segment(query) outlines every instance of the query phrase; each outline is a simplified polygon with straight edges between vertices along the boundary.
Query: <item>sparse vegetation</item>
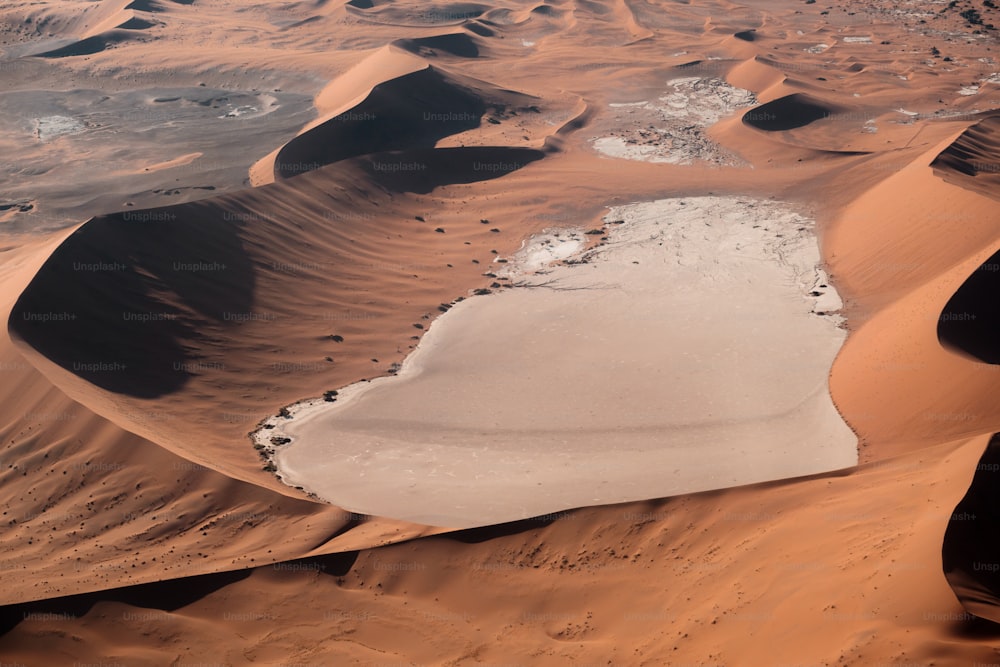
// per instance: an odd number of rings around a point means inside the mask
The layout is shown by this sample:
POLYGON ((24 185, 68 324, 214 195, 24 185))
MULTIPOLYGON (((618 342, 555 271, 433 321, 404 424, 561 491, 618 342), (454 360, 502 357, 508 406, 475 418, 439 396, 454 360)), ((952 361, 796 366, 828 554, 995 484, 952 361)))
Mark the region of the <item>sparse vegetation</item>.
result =
POLYGON ((983 21, 981 15, 977 10, 971 8, 960 12, 960 16, 966 20, 971 25, 982 25, 983 21))

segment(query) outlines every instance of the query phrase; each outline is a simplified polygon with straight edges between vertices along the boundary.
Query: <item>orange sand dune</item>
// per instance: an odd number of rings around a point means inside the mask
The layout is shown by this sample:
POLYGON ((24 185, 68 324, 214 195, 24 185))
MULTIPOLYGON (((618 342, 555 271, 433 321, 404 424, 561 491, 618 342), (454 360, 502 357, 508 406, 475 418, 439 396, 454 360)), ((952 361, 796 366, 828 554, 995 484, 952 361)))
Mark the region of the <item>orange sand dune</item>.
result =
POLYGON ((857 199, 831 227, 826 246, 833 278, 857 297, 847 299, 848 320, 858 327, 832 370, 831 387, 843 415, 873 446, 862 450, 863 457, 880 457, 945 436, 958 437, 1000 429, 1000 415, 990 397, 1000 380, 993 367, 950 352, 938 342, 938 323, 944 319, 969 318, 972 314, 946 313, 946 303, 968 276, 997 251, 994 219, 997 208, 993 200, 943 182, 927 165, 954 140, 954 136, 857 199))
POLYGON ((144 586, 3 609, 3 626, 14 628, 0 639, 0 648, 9 659, 39 665, 54 655, 139 665, 162 664, 161 647, 181 663, 208 659, 236 664, 541 664, 734 665, 847 664, 988 664, 996 659, 996 632, 977 625, 955 600, 941 572, 941 541, 954 506, 968 485, 986 438, 946 444, 867 466, 851 473, 631 504, 576 510, 511 524, 460 532, 377 549, 295 561, 245 572, 180 580, 171 587, 144 586))
MULTIPOLYGON (((4 420, 0 429, 5 548, 0 554, 0 572, 5 573, 4 602, 38 599, 115 586, 131 581, 157 581, 183 573, 220 571, 255 562, 283 560, 327 544, 345 529, 364 535, 359 544, 421 534, 426 531, 384 520, 374 531, 362 518, 329 506, 291 498, 253 484, 236 481, 188 458, 183 458, 95 414, 56 388, 21 355, 5 333, 0 344, 4 420), (278 543, 269 538, 271 531, 288 534, 278 543)), ((4 253, 3 280, 8 289, 22 285, 38 270, 41 260, 53 250, 54 240, 25 243, 20 249, 4 253)), ((151 405, 123 410, 120 419, 149 425, 153 433, 176 417, 151 405)), ((8 312, 12 305, 8 291, 2 308, 8 312)))

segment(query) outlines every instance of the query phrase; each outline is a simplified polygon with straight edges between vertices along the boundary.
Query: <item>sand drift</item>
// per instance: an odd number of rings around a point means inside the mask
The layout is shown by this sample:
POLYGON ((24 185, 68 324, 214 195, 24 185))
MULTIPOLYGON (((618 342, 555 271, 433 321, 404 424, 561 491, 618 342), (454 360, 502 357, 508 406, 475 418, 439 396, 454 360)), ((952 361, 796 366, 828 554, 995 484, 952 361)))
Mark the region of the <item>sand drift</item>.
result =
POLYGON ((583 506, 668 496, 828 471, 856 465, 856 438, 837 413, 827 389, 827 374, 845 336, 836 313, 840 299, 823 274, 811 222, 775 202, 719 197, 664 199, 616 208, 607 217, 607 242, 572 260, 533 272, 518 259, 538 265, 539 247, 548 246, 554 259, 564 254, 559 247, 580 247, 572 234, 532 241, 507 265, 517 288, 463 301, 438 319, 397 374, 342 389, 333 403, 318 399, 290 406, 289 417, 272 417, 254 438, 270 450, 282 479, 352 511, 451 527, 487 525, 583 506))

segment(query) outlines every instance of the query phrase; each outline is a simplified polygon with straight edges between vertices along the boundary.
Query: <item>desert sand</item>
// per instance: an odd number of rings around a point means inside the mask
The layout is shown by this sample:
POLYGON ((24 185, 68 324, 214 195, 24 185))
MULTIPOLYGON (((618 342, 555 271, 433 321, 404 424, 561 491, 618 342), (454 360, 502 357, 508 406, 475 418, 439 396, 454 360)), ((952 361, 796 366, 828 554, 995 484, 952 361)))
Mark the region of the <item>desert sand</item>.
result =
MULTIPOLYGON (((998 13, 991 3, 553 1, 420 4, 408 0, 234 4, 215 0, 15 0, 0 8, 0 303, 0 462, 2 663, 30 665, 336 664, 653 665, 991 664, 1000 661, 1000 571, 994 512, 998 383, 995 291, 1000 203, 998 13), (611 498, 574 474, 556 497, 518 487, 500 508, 470 462, 450 452, 440 460, 481 507, 463 516, 427 496, 335 494, 351 470, 325 454, 288 462, 302 441, 255 450, 252 433, 295 405, 325 404, 320 414, 369 414, 365 438, 415 432, 384 419, 391 408, 439 429, 480 424, 492 408, 503 425, 538 428, 529 401, 553 427, 544 442, 589 428, 575 452, 621 464, 620 482, 648 480, 647 490, 611 498), (752 282, 706 312, 730 325, 727 344, 754 351, 684 375, 691 385, 653 383, 638 358, 674 359, 724 349, 705 331, 692 341, 660 320, 623 327, 567 305, 575 298, 611 312, 629 300, 603 298, 588 280, 606 266, 635 302, 682 307, 663 271, 682 268, 692 296, 740 262, 756 262, 752 282), (641 422, 672 437, 710 410, 709 394, 735 413, 767 422, 736 456, 711 423, 716 481, 683 462, 686 489, 596 431, 641 422), (709 243, 735 239, 732 218, 712 213, 720 234, 687 246, 668 232, 698 224, 677 211, 679 201, 756 201, 807 221, 791 265, 709 243), (492 369, 465 332, 495 341, 536 331, 543 320, 553 327, 538 349, 568 354, 572 373, 523 388, 525 346, 499 346, 492 369), (629 370, 616 375, 583 353, 580 325, 614 338, 629 370), (341 390, 361 384, 387 388, 386 399, 339 403, 341 390), (580 407, 559 402, 607 386, 619 390, 580 407), (556 235, 578 240, 544 252, 532 240, 556 235), (670 262, 644 262, 658 232, 670 262), (440 406, 420 378, 456 393, 440 406), (587 288, 564 291, 526 285, 549 280, 587 288), (766 360, 799 351, 804 362, 775 366, 766 360), (752 331, 765 304, 782 316, 752 331), (628 235, 660 221, 660 230, 630 244, 628 235), (650 414, 657 398, 690 402, 650 414), (308 473, 338 488, 320 489, 297 479, 308 473), (647 381, 660 392, 622 393, 647 381)), ((746 237, 749 247, 780 248, 761 232, 746 237)), ((401 470, 374 456, 386 484, 401 470)))

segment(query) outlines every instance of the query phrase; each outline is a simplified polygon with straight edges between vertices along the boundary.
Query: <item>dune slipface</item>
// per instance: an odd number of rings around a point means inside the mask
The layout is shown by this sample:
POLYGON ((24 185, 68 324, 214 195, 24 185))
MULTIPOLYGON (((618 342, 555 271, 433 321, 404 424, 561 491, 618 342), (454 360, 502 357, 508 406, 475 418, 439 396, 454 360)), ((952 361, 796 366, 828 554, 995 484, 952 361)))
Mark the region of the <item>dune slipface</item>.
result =
POLYGON ((997 136, 1000 131, 1000 113, 994 112, 971 126, 954 142, 937 156, 931 165, 944 180, 993 198, 1000 199, 1000 141, 997 136))
POLYGON ((997 252, 975 270, 948 301, 941 313, 937 327, 938 337, 947 348, 967 354, 980 361, 991 364, 1000 364, 1000 305, 996 297, 1000 290, 1000 252, 997 252))
POLYGON ((1000 623, 1000 563, 996 560, 1000 550, 998 504, 1000 500, 1000 487, 997 483, 997 477, 1000 472, 1000 437, 993 435, 976 467, 972 481, 966 494, 956 506, 949 520, 942 547, 942 565, 946 578, 965 608, 981 618, 1000 623))
POLYGON ((799 93, 780 98, 759 106, 745 113, 742 119, 744 123, 757 129, 771 132, 791 130, 807 126, 811 123, 827 118, 843 109, 839 106, 824 102, 806 94, 799 93))

